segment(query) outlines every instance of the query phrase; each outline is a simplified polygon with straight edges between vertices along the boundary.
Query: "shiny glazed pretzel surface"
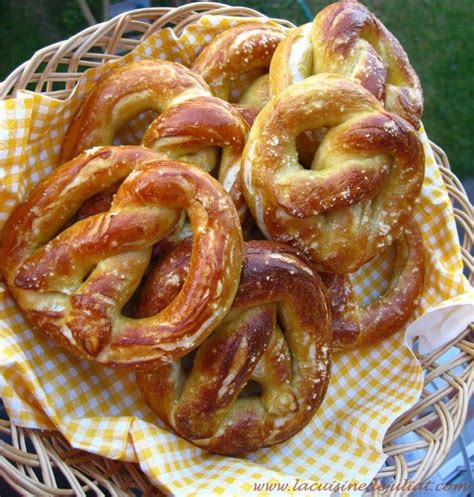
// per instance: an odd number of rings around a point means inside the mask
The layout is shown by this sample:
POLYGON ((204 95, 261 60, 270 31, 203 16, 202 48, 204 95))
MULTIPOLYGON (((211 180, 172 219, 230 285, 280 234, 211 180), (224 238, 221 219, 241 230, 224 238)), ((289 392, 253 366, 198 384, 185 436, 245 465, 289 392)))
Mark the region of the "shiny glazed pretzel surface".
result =
POLYGON ((83 151, 96 146, 111 145, 115 134, 119 129, 133 118, 145 111, 151 110, 160 113, 180 102, 199 96, 211 96, 209 88, 201 78, 185 67, 172 62, 159 60, 143 60, 128 64, 113 71, 98 82, 82 104, 74 118, 64 138, 61 153, 61 162, 63 163, 73 158, 83 151))
POLYGON ((242 154, 247 137, 249 128, 246 122, 239 112, 229 104, 221 99, 209 95, 188 100, 171 107, 154 120, 148 128, 143 138, 142 144, 147 147, 166 156, 171 159, 194 164, 208 172, 214 172, 226 191, 229 192, 238 210, 242 222, 248 213, 242 191, 240 172, 242 154), (221 154, 217 156, 220 148, 221 154))
POLYGON ((5 225, 1 254, 1 271, 10 291, 32 324, 66 348, 80 355, 109 366, 147 367, 182 356, 202 341, 226 315, 237 290, 243 254, 242 235, 236 211, 230 198, 215 179, 193 166, 177 162, 159 160, 159 155, 141 147, 100 147, 88 151, 60 167, 38 185, 14 212, 5 225), (133 319, 122 314, 122 310, 138 286, 149 263, 152 245, 165 237, 177 225, 183 209, 187 211, 193 231, 193 247, 189 275, 181 291, 171 303, 158 314, 145 319, 133 319), (108 211, 84 219, 64 228, 87 198, 124 179, 108 211))
MULTIPOLYGON (((253 241, 245 243, 245 254, 239 289, 230 312, 218 327, 197 350, 195 355, 151 371, 137 374, 140 389, 146 401, 157 415, 180 435, 199 446, 220 454, 240 454, 287 440, 307 424, 322 401, 328 384, 330 367, 331 341, 330 318, 326 292, 319 278, 291 247, 266 241, 253 241)), ((137 312, 140 317, 155 313, 168 303, 179 290, 188 270, 190 242, 183 242, 150 274, 139 299, 137 312)))
POLYGON ((303 252, 324 271, 339 273, 353 272, 392 243, 400 234, 413 209, 422 185, 424 174, 424 155, 421 143, 414 128, 402 118, 386 112, 377 100, 358 84, 337 75, 322 74, 313 76, 293 85, 272 99, 258 116, 252 128, 245 148, 242 163, 245 198, 259 227, 267 238, 289 243, 303 252), (325 133, 312 162, 311 169, 304 169, 299 162, 295 142, 297 136, 309 129, 324 129, 325 133))
POLYGON ((192 71, 202 76, 209 85, 214 95, 227 101, 232 101, 236 96, 232 94, 233 86, 240 76, 253 72, 264 80, 256 79, 254 88, 249 88, 250 95, 244 96, 244 105, 261 108, 269 98, 268 83, 268 77, 264 76, 268 71, 273 54, 276 48, 285 35, 285 30, 278 26, 259 24, 244 24, 226 30, 215 37, 201 52, 191 66, 192 71))
POLYGON ((272 96, 277 94, 292 84, 315 74, 324 73, 334 73, 350 78, 363 86, 382 102, 387 110, 403 117, 418 129, 423 108, 423 98, 420 82, 408 59, 407 55, 398 41, 385 27, 376 16, 360 3, 354 0, 346 0, 329 5, 318 13, 313 22, 294 29, 278 47, 272 60, 270 71, 270 83, 272 96))
MULTIPOLYGON (((243 197, 239 172, 241 156, 248 133, 248 125, 239 112, 226 102, 212 96, 206 83, 197 75, 179 64, 158 60, 145 60, 120 67, 100 80, 84 101, 71 124, 65 137, 62 148, 62 161, 71 159, 88 148, 101 145, 111 145, 116 132, 132 118, 147 110, 152 110, 160 114, 148 127, 141 144, 158 152, 166 158, 195 165, 204 171, 214 174, 231 195, 243 220, 249 215, 243 197)), ((109 194, 100 195, 95 209, 95 199, 88 203, 94 213, 107 208, 107 198, 110 203, 116 188, 111 187, 109 194)))
POLYGON ((371 345, 400 329, 413 314, 422 290, 424 270, 423 245, 412 212, 424 178, 424 153, 417 134, 423 105, 420 84, 400 44, 371 13, 355 0, 346 0, 327 7, 311 23, 289 32, 271 24, 242 24, 218 34, 198 55, 191 69, 163 60, 144 60, 119 67, 98 81, 79 109, 66 134, 61 151, 63 165, 39 184, 6 222, 0 254, 0 271, 8 288, 32 325, 73 353, 106 366, 135 368, 142 396, 154 412, 179 435, 198 446, 219 454, 240 455, 287 440, 309 422, 323 401, 329 382, 332 352, 371 345), (395 253, 392 277, 381 295, 368 304, 358 302, 348 274, 392 245, 395 253), (140 147, 111 147, 114 136, 126 123, 147 110, 159 115, 147 128, 140 147), (248 228, 245 236, 275 240, 243 242, 241 224, 248 228))

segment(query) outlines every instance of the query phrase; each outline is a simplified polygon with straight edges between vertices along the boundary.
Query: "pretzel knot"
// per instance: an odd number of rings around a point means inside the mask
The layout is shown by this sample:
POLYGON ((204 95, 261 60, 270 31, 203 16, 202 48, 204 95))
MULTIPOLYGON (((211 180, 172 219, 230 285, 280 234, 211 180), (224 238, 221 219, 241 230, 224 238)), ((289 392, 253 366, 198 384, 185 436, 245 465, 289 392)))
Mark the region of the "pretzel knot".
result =
MULTIPOLYGON (((240 161, 249 127, 239 112, 227 103, 212 96, 205 82, 186 68, 172 62, 145 60, 120 67, 99 81, 83 103, 67 132, 62 149, 62 158, 67 161, 89 148, 101 145, 111 145, 116 131, 132 118, 146 110, 158 112, 159 116, 149 125, 143 138, 142 144, 162 154, 166 158, 192 164, 207 172, 215 171, 224 187, 231 195, 243 220, 248 214, 241 188, 240 173, 240 161), (221 147, 223 156, 218 156, 221 147)), ((111 202, 114 191, 113 187, 109 192, 89 201, 85 209, 95 213, 107 208, 107 201, 111 202)))
POLYGON ((239 112, 226 102, 214 97, 208 96, 191 99, 171 107, 160 115, 148 128, 141 144, 163 154, 171 159, 194 164, 208 172, 212 172, 217 167, 217 176, 224 189, 229 192, 237 208, 242 222, 248 213, 242 191, 240 172, 241 158, 248 132, 248 126, 239 112), (218 161, 216 155, 211 161, 209 155, 216 152, 221 149, 222 153, 218 161), (208 153, 204 156, 200 155, 203 151, 208 153))
POLYGON ((424 156, 422 146, 415 130, 402 118, 384 111, 379 102, 359 85, 337 75, 320 74, 295 84, 275 97, 261 112, 253 125, 243 154, 242 165, 245 198, 259 227, 268 238, 289 243, 303 252, 324 271, 339 273, 353 272, 392 243, 400 234, 413 209, 422 185, 424 173, 424 156), (299 163, 294 139, 303 132, 322 128, 327 130, 317 150, 310 169, 304 169, 299 163))
MULTIPOLYGON (((235 85, 243 75, 253 75, 254 78, 267 73, 274 51, 285 35, 285 30, 278 26, 259 24, 244 24, 226 30, 215 37, 210 44, 203 49, 191 66, 192 71, 202 76, 209 85, 214 95, 228 101, 234 101, 237 96, 235 85)), ((256 92, 264 98, 268 98, 268 90, 259 88, 256 92)), ((269 83, 262 82, 264 87, 269 83)), ((251 100, 255 102, 255 97, 251 100)))
POLYGON ((172 161, 160 161, 158 154, 140 147, 103 147, 90 150, 60 167, 38 185, 15 211, 6 224, 1 254, 1 270, 10 291, 33 325, 73 352, 109 366, 149 367, 182 356, 201 342, 227 314, 237 290, 243 254, 242 235, 235 207, 219 183, 207 174, 192 166, 172 161), (187 211, 193 230, 193 244, 189 275, 179 295, 161 312, 146 319, 132 319, 121 312, 138 286, 149 263, 152 247, 173 229, 181 216, 182 209, 187 211), (110 210, 84 219, 63 229, 86 199, 110 186, 126 177, 113 200, 110 210))
POLYGON ((423 98, 420 82, 404 50, 398 41, 386 28, 375 15, 364 6, 355 0, 346 0, 329 5, 318 13, 313 22, 294 29, 276 50, 270 70, 271 95, 277 94, 289 86, 314 74, 325 73, 334 73, 350 78, 363 86, 384 104, 386 110, 401 116, 418 129, 423 108, 423 98))
POLYGON ((160 113, 180 102, 199 96, 210 96, 210 92, 205 82, 198 76, 185 67, 175 63, 161 60, 144 60, 128 64, 113 71, 97 82, 72 121, 64 139, 61 152, 61 162, 63 163, 75 157, 80 153, 95 146, 112 145, 115 134, 129 121, 143 112, 151 110, 160 113))
MULTIPOLYGON (((197 350, 195 355, 146 373, 137 374, 139 387, 145 400, 156 414, 181 436, 208 450, 223 454, 240 454, 285 441, 307 424, 322 401, 329 381, 332 333, 326 292, 318 276, 290 247, 266 241, 252 241, 245 244, 244 262, 239 288, 231 310, 225 319, 197 350)), ((189 246, 185 241, 150 273, 138 303, 138 315, 142 317, 156 312, 168 303, 179 289, 188 270, 189 246)))
POLYGON ((371 345, 397 332, 412 316, 415 309, 419 302, 423 287, 424 271, 424 259, 423 244, 420 231, 415 221, 411 220, 407 225, 400 236, 394 243, 395 256, 391 275, 388 286, 383 293, 366 305, 359 305, 349 275, 322 273, 320 275, 327 288, 330 297, 334 346, 335 350, 346 350, 361 346, 371 345))

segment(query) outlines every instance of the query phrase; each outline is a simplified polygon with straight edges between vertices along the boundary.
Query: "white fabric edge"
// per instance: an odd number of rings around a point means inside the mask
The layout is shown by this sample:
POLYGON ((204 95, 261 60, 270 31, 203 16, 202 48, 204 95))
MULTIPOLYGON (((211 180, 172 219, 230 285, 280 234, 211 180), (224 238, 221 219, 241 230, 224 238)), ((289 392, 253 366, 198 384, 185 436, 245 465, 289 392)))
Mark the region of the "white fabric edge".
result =
POLYGON ((472 301, 460 304, 459 302, 438 307, 428 312, 421 316, 408 326, 405 335, 405 345, 412 350, 416 338, 418 338, 419 353, 423 355, 428 354, 445 345, 455 338, 460 333, 474 320, 474 299, 468 296, 472 301))

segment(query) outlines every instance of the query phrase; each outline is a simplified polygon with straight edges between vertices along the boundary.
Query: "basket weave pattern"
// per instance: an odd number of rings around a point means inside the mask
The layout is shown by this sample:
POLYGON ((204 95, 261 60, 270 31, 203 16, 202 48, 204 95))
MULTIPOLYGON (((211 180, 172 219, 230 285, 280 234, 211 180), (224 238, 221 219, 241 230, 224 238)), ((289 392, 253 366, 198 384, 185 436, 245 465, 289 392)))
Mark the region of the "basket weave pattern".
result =
MULTIPOLYGON (((419 357, 426 374, 424 390, 419 402, 394 423, 384 439, 384 452, 390 456, 386 464, 377 475, 378 480, 389 476, 390 484, 408 481, 414 484, 422 481, 438 469, 461 430, 465 420, 474 382, 474 350, 471 326, 444 348, 427 357, 419 357), (449 360, 444 359, 443 353, 451 351, 449 360)), ((66 41, 54 44, 37 52, 33 58, 14 71, 0 86, 0 98, 4 99, 15 95, 18 90, 26 88, 60 99, 68 97, 84 70, 120 57, 133 49, 156 30, 165 27, 171 27, 179 36, 185 27, 204 14, 214 14, 238 16, 263 16, 251 9, 212 3, 188 4, 177 9, 155 8, 129 12, 104 23, 92 26, 66 41)), ((0 441, 0 475, 22 494, 45 495, 84 495, 87 491, 101 495, 135 495, 131 489, 139 489, 146 495, 161 495, 134 464, 110 460, 72 448, 57 432, 41 432, 17 427, 7 421, 0 421, 0 432, 5 435, 6 441, 0 441)), ((474 272, 474 261, 470 252, 473 244, 473 209, 460 182, 451 172, 446 154, 432 143, 433 150, 454 207, 455 220, 464 233, 461 245, 466 274, 472 283, 474 272)), ((292 26, 288 21, 275 20, 285 26, 292 26)))

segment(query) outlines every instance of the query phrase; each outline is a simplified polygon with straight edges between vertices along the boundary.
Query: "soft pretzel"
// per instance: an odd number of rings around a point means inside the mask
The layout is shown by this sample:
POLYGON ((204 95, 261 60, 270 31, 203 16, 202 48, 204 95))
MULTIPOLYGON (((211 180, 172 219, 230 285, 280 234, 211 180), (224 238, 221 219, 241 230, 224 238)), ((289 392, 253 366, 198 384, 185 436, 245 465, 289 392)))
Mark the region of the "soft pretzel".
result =
POLYGON ((423 108, 423 98, 419 80, 398 40, 389 32, 376 16, 360 3, 354 0, 346 0, 329 5, 317 14, 313 22, 292 30, 275 52, 270 69, 270 82, 272 95, 277 94, 290 85, 315 74, 324 73, 334 73, 350 78, 363 86, 382 102, 387 110, 403 117, 418 129, 423 108))
MULTIPOLYGON (((111 187, 87 199, 82 205, 70 222, 71 224, 91 216, 105 212, 109 210, 112 204, 115 195, 119 188, 120 184, 116 184, 111 187)), ((165 255, 169 252, 182 240, 190 236, 192 232, 191 227, 187 221, 184 211, 180 219, 170 233, 153 246, 151 260, 155 260, 165 255)))
POLYGON ((172 159, 196 164, 202 169, 211 172, 217 164, 217 176, 225 190, 229 192, 238 210, 242 222, 248 213, 242 191, 240 172, 242 154, 249 128, 241 114, 228 103, 216 97, 208 96, 195 98, 171 107, 160 115, 148 128, 144 136, 142 144, 172 159), (199 154, 202 149, 211 148, 220 148, 222 153, 219 161, 203 163, 199 154))
POLYGON ((63 163, 92 147, 112 144, 115 133, 130 120, 146 110, 151 110, 161 113, 171 106, 183 101, 199 96, 209 96, 210 92, 205 82, 200 77, 181 65, 171 62, 159 60, 144 60, 128 64, 113 71, 98 82, 83 103, 72 121, 63 141, 61 153, 61 162, 63 163))
POLYGON ((270 89, 269 76, 270 75, 266 74, 256 79, 249 87, 248 87, 239 100, 238 104, 243 107, 260 110, 267 104, 270 99, 270 89))
POLYGON ((322 273, 320 275, 328 290, 330 297, 334 346, 335 350, 346 350, 361 346, 371 345, 395 333, 409 320, 418 304, 423 287, 424 271, 424 254, 421 234, 415 221, 411 220, 404 229, 400 237, 394 242, 395 256, 393 264, 392 273, 388 287, 381 295, 364 306, 358 304, 349 275, 322 273))
POLYGON ((353 272, 392 243, 400 234, 413 209, 422 185, 424 173, 424 154, 417 132, 402 118, 384 111, 380 103, 360 85, 340 76, 320 74, 293 85, 272 99, 257 117, 246 144, 242 162, 244 195, 255 220, 267 238, 288 243, 304 252, 323 271, 339 273, 353 272), (307 129, 327 129, 309 171, 299 164, 294 139, 307 129))
MULTIPOLYGON (((213 172, 226 190, 231 196, 238 211, 241 222, 246 225, 251 219, 242 192, 240 169, 241 165, 241 157, 248 133, 249 127, 239 111, 227 102, 211 96, 193 98, 170 107, 154 120, 147 129, 141 144, 155 151, 166 158, 192 164, 207 172, 213 172), (222 153, 218 154, 219 148, 222 153)), ((93 197, 84 204, 79 213, 81 217, 108 210, 119 184, 93 197)), ((176 242, 180 239, 179 228, 171 236, 176 242)))
MULTIPOLYGON (((245 258, 239 288, 230 312, 220 325, 197 350, 194 359, 190 356, 150 372, 137 374, 139 387, 145 400, 156 414, 181 436, 199 446, 220 454, 241 454, 284 441, 303 428, 310 420, 322 401, 328 385, 331 361, 331 339, 330 318, 325 290, 318 276, 288 247, 268 241, 253 241, 245 243, 245 258)), ((150 274, 139 300, 138 315, 145 316, 156 313, 170 301, 179 289, 188 270, 189 246, 182 244, 150 274)))
POLYGON ((234 106, 240 113, 247 123, 251 127, 261 109, 267 104, 270 99, 269 75, 265 74, 254 81, 245 91, 242 96, 234 106))
POLYGON ((233 97, 232 92, 234 83, 243 75, 252 71, 258 76, 268 72, 272 56, 278 44, 285 37, 285 30, 279 26, 260 24, 243 24, 226 30, 215 37, 201 52, 191 66, 192 71, 202 76, 209 85, 214 95, 228 101, 232 101, 233 97))
MULTIPOLYGON (((70 222, 72 224, 88 217, 108 211, 111 207, 114 197, 117 192, 120 185, 117 184, 87 199, 82 205, 70 222)), ((169 252, 182 240, 190 236, 191 232, 191 226, 186 221, 185 213, 183 212, 181 217, 169 234, 153 245, 151 259, 152 261, 164 256, 169 252)))
POLYGON ((243 254, 242 235, 235 207, 219 183, 207 174, 192 166, 178 162, 157 160, 158 154, 141 147, 100 147, 88 151, 60 167, 38 185, 14 212, 5 225, 0 264, 4 279, 11 293, 32 324, 72 352, 109 366, 148 367, 183 356, 205 339, 227 314, 237 289, 243 254), (193 247, 189 275, 179 295, 160 313, 146 319, 132 319, 121 312, 139 284, 149 262, 152 246, 167 235, 175 226, 181 216, 182 209, 186 210, 193 228, 193 247), (109 211, 86 218, 61 231, 86 199, 110 186, 126 177, 114 198, 109 211))

